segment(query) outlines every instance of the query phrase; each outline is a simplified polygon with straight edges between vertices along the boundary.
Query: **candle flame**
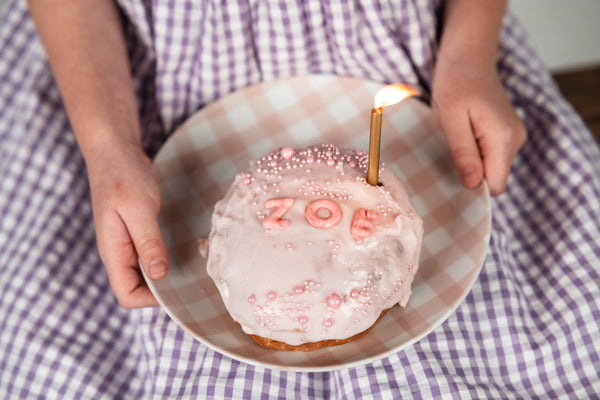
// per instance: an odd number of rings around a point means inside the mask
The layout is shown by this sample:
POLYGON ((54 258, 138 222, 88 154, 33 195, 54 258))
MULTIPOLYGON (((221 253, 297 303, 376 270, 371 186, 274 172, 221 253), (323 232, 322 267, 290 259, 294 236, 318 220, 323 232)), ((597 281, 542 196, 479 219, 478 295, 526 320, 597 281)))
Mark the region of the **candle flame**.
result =
POLYGON ((419 94, 420 93, 408 85, 399 83, 396 83, 385 86, 378 91, 375 96, 374 101, 374 108, 383 107, 395 104, 405 99, 405 98, 419 94))

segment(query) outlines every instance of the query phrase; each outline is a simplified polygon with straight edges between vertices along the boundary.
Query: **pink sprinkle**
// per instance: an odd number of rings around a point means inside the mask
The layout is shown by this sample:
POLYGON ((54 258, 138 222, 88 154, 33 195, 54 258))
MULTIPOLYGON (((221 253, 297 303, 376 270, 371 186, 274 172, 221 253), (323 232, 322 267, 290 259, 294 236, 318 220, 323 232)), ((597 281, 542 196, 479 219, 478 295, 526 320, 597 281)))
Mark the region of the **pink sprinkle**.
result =
POLYGON ((305 324, 306 324, 308 320, 307 316, 306 316, 302 315, 304 316, 299 316, 298 318, 298 322, 304 325, 305 324))
POLYGON ((327 327, 331 327, 333 324, 333 320, 330 318, 328 318, 323 321, 323 325, 327 327))
POLYGON ((253 294, 248 297, 248 302, 251 304, 255 303, 256 299, 256 296, 253 294))
POLYGON ((294 150, 292 148, 288 147, 285 147, 281 149, 281 157, 284 159, 288 159, 292 158, 295 154, 294 150))
POLYGON ((349 165, 351 168, 356 168, 358 165, 356 161, 351 161, 350 160, 349 165))
POLYGON ((295 294, 302 294, 306 291, 305 290, 304 286, 300 285, 298 285, 293 288, 295 294))
POLYGON ((313 156, 312 155, 308 155, 306 158, 306 163, 309 164, 313 164, 315 160, 313 156))
POLYGON ((414 264, 410 263, 412 264, 409 264, 408 269, 409 272, 413 272, 415 267, 414 264))
POLYGON ((328 158, 327 160, 327 164, 329 167, 333 167, 335 164, 335 160, 332 158, 328 158))
POLYGON ((270 300, 274 300, 277 296, 277 293, 274 291, 269 291, 267 294, 267 298, 270 300))
POLYGON ((327 301, 328 306, 331 308, 336 309, 340 307, 342 303, 342 299, 341 298, 338 294, 334 293, 332 293, 332 294, 328 296, 327 301))
POLYGON ((253 179, 251 176, 246 176, 245 178, 244 176, 243 183, 246 185, 250 185, 252 183, 253 179))
POLYGON ((352 289, 350 293, 350 297, 353 298, 358 298, 358 297, 360 293, 361 292, 357 289, 352 289))

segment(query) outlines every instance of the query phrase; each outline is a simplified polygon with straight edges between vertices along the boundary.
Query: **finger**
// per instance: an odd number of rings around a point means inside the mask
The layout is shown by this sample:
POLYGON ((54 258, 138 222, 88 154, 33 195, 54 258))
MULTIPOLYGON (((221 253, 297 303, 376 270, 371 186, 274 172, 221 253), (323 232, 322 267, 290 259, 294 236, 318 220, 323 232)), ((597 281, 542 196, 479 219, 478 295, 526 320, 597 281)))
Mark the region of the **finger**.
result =
POLYGON ((507 148, 499 144, 492 144, 482 143, 482 148, 484 168, 484 172, 491 195, 499 195, 505 191, 510 171, 510 167, 512 156, 508 154, 507 148))
POLYGON ((463 185, 468 188, 473 188, 479 185, 483 178, 483 166, 480 151, 474 135, 473 130, 468 117, 467 113, 455 113, 453 117, 448 111, 444 117, 444 124, 442 128, 448 141, 449 147, 460 178, 463 185))
POLYGON ((127 304, 120 303, 122 307, 129 309, 136 308, 140 308, 158 306, 159 304, 154 295, 151 291, 149 287, 143 281, 143 284, 137 287, 137 288, 130 292, 127 298, 127 304))
POLYGON ((168 268, 167 251, 158 225, 157 214, 157 207, 139 202, 135 207, 129 207, 120 211, 120 215, 124 222, 134 247, 141 267, 149 278, 154 279, 161 279, 167 274, 168 268))
MULTIPOLYGON (((489 118, 485 123, 483 118, 475 119, 473 125, 477 136, 481 138, 479 142, 484 166, 484 174, 490 190, 490 194, 495 195, 499 195, 505 191, 510 173, 511 165, 512 161, 518 150, 523 144, 526 138, 526 132, 524 127, 520 120, 515 115, 512 122, 509 118, 500 119, 496 118, 489 118)), ((491 116, 495 115, 490 113, 491 116)))
POLYGON ((122 219, 115 214, 114 218, 110 218, 101 225, 103 229, 99 229, 97 236, 99 252, 106 269, 111 287, 121 306, 127 309, 142 307, 154 306, 158 304, 148 287, 141 273, 136 252, 133 243, 122 219))
POLYGON ((128 309, 155 306, 159 304, 147 285, 143 277, 137 264, 133 265, 116 268, 106 268, 109 273, 109 280, 114 293, 119 303, 123 308, 128 309))
POLYGON ((130 213, 129 219, 126 223, 134 245, 141 266, 150 279, 160 279, 166 275, 168 271, 168 263, 166 247, 163 240, 159 227, 156 215, 151 211, 141 206, 140 208, 130 213))

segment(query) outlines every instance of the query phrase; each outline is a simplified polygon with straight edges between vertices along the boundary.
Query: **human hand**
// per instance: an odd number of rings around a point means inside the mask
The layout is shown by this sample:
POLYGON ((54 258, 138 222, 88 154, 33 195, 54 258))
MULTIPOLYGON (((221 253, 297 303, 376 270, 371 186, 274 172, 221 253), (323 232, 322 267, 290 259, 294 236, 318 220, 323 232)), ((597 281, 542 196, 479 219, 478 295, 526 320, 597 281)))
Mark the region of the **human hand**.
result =
POLYGON ((444 63, 437 66, 433 82, 432 97, 432 105, 434 116, 446 137, 457 169, 463 185, 468 188, 479 186, 484 176, 487 181, 492 195, 502 194, 506 187, 512 160, 526 139, 526 129, 510 103, 493 64, 486 65, 472 60, 455 60, 451 63, 444 63))
POLYGON ((90 183, 97 240, 100 255, 107 270, 110 283, 114 293, 121 306, 128 309, 151 306, 158 304, 141 274, 140 265, 151 279, 159 279, 167 275, 168 265, 166 248, 159 229, 157 217, 160 206, 160 195, 157 183, 150 168, 150 161, 138 145, 123 145, 112 146, 107 150, 97 152, 86 158, 90 183))

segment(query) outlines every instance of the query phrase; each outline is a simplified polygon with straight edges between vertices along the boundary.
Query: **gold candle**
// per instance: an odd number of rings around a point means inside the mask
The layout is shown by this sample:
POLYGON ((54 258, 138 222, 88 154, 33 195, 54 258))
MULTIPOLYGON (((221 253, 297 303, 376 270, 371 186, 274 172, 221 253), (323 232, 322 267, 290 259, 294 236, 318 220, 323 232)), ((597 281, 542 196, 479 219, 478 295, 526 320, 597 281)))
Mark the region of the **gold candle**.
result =
POLYGON ((380 151, 381 135, 383 107, 395 104, 408 97, 420 94, 416 90, 407 85, 399 83, 395 83, 382 87, 376 94, 374 100, 374 107, 371 111, 369 151, 369 159, 367 173, 367 181, 370 185, 375 186, 379 184, 379 169, 380 151))
POLYGON ((375 186, 378 184, 379 176, 379 166, 380 152, 381 134, 383 107, 381 107, 371 109, 370 131, 369 150, 369 158, 367 174, 367 181, 370 185, 375 186))

